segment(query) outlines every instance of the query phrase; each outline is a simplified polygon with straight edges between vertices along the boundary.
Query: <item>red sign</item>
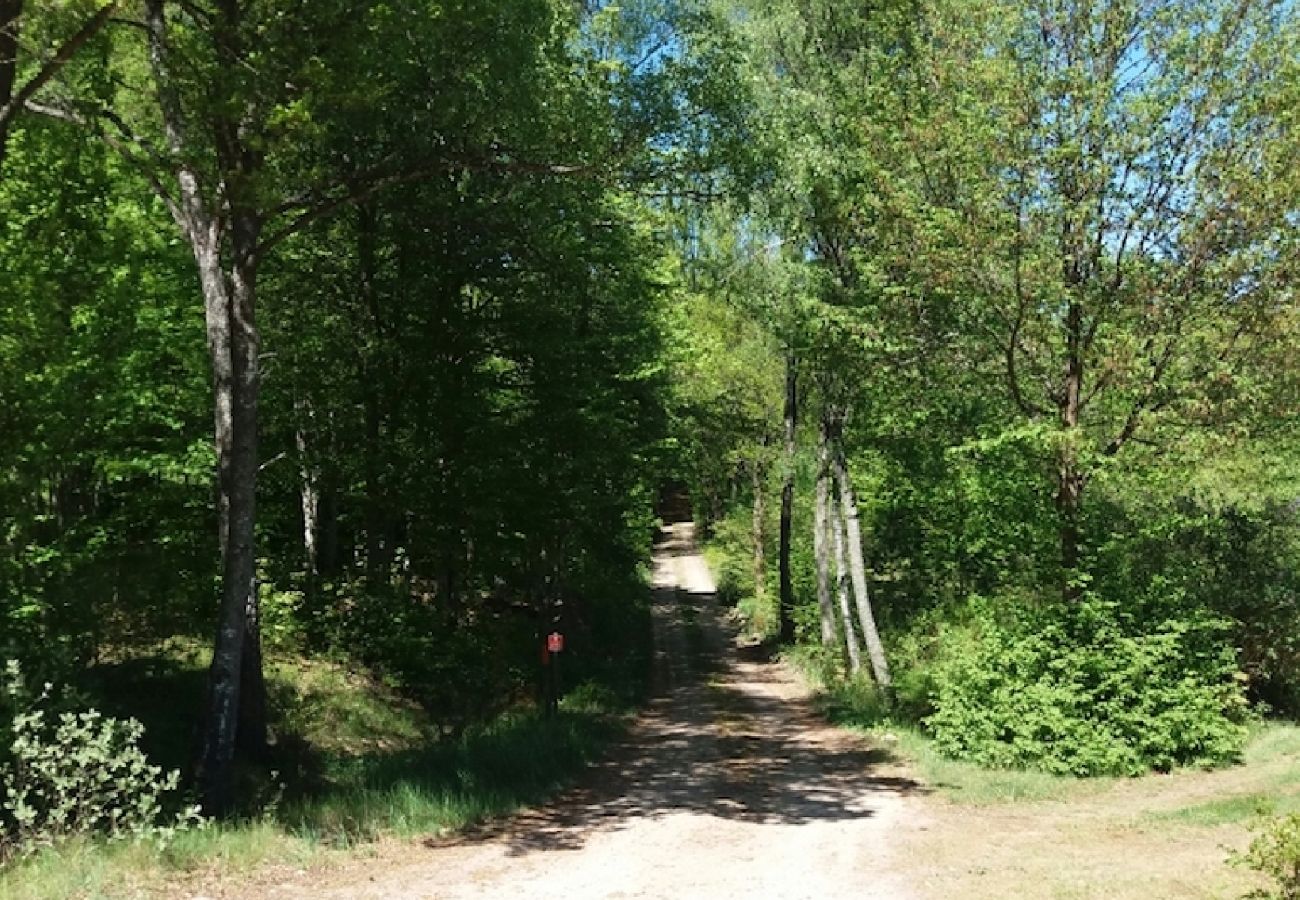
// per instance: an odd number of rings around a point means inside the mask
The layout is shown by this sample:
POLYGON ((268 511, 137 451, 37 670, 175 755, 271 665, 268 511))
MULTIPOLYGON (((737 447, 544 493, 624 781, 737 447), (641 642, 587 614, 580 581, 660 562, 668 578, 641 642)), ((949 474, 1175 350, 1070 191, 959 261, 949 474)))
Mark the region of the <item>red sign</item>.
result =
POLYGON ((562 634, 558 632, 552 632, 547 637, 547 641, 546 646, 549 653, 557 653, 563 651, 564 647, 564 638, 562 634))

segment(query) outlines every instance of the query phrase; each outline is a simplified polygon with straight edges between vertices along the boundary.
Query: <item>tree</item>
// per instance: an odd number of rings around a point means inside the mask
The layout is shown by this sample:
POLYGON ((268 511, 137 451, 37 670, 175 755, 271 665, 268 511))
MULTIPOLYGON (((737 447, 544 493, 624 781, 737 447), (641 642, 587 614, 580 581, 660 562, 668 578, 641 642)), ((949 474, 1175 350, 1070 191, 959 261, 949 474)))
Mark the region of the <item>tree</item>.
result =
POLYGON ((799 398, 798 389, 798 361, 793 348, 788 348, 785 357, 785 384, 783 414, 784 437, 783 478, 781 498, 779 544, 779 629, 781 641, 792 642, 795 636, 794 619, 795 598, 792 578, 791 561, 793 530, 793 515, 799 398))
MULTIPOLYGON (((342 151, 321 144, 320 134, 340 126, 339 111, 348 113, 348 127, 386 128, 382 115, 367 123, 358 111, 386 91, 417 89, 423 75, 415 61, 432 52, 441 34, 407 26, 422 19, 418 2, 398 11, 379 4, 360 10, 347 3, 314 10, 310 18, 296 8, 222 0, 210 9, 166 0, 145 0, 142 17, 119 36, 123 71, 134 83, 107 103, 92 95, 55 90, 26 99, 25 109, 92 130, 146 177, 191 248, 202 289, 212 371, 223 585, 200 770, 206 806, 216 812, 229 809, 231 765, 239 725, 255 750, 263 733, 255 546, 261 344, 256 319, 258 275, 269 252, 288 237, 342 207, 359 202, 392 185, 465 171, 512 172, 522 176, 558 176, 580 171, 577 165, 532 161, 468 130, 414 158, 382 158, 363 145, 342 151), (358 91, 353 75, 364 68, 369 76, 365 91, 358 91), (374 60, 390 64, 385 69, 366 69, 374 60), (407 46, 408 56, 392 53, 393 46, 407 46)), ((536 88, 537 71, 515 68, 516 81, 498 86, 503 90, 536 88)), ((523 29, 515 41, 550 40, 533 26, 523 29)), ((531 9, 504 7, 506 21, 531 9)))
POLYGON ((991 338, 1007 394, 1025 423, 1042 430, 1052 449, 1063 595, 1077 601, 1084 587, 1082 500, 1094 473, 1137 441, 1167 442, 1184 429, 1220 424, 1235 398, 1251 390, 1268 347, 1279 341, 1297 240, 1291 223, 1298 197, 1285 193, 1278 160, 1294 156, 1294 124, 1276 105, 1285 77, 1269 60, 1295 58, 1296 17, 1268 2, 1186 4, 1119 0, 1099 4, 1047 1, 1009 6, 987 30, 945 41, 933 60, 928 109, 911 132, 927 198, 936 211, 926 227, 939 227, 979 265, 964 267, 963 282, 986 300, 969 324, 991 338), (955 105, 979 96, 986 127, 955 105))
POLYGON ((7 151, 9 133, 13 122, 33 97, 61 72, 73 57, 103 29, 122 4, 120 0, 105 3, 81 22, 72 33, 48 55, 36 60, 35 69, 20 83, 18 79, 23 18, 26 0, 3 0, 0 4, 0 168, 4 162, 7 151))
MULTIPOLYGON (((814 487, 814 507, 813 528, 815 583, 819 614, 820 636, 822 646, 827 648, 835 646, 839 630, 836 625, 835 610, 831 597, 830 559, 832 542, 830 538, 831 516, 831 486, 830 449, 826 424, 824 420, 819 423, 817 449, 817 470, 814 487)), ((856 645, 850 640, 849 647, 856 651, 856 645)))

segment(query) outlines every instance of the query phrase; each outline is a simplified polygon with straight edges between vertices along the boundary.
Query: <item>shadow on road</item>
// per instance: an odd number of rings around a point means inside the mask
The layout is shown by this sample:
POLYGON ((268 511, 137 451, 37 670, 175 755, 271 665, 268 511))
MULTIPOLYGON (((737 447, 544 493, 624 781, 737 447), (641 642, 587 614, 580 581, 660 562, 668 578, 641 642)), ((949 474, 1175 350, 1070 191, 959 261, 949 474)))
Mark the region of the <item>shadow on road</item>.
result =
POLYGON ((627 739, 576 788, 559 795, 548 805, 498 823, 490 823, 461 835, 460 841, 505 840, 510 854, 579 849, 594 832, 623 828, 636 821, 686 812, 759 824, 793 824, 872 817, 873 801, 885 794, 906 794, 921 790, 915 781, 876 772, 892 760, 889 752, 866 745, 860 738, 827 725, 807 699, 788 690, 791 676, 782 665, 756 657, 739 658, 734 632, 712 594, 681 590, 678 561, 697 555, 689 530, 670 525, 656 542, 655 616, 660 655, 662 693, 645 711, 627 739), (702 641, 713 652, 713 665, 690 665, 691 645, 702 641))

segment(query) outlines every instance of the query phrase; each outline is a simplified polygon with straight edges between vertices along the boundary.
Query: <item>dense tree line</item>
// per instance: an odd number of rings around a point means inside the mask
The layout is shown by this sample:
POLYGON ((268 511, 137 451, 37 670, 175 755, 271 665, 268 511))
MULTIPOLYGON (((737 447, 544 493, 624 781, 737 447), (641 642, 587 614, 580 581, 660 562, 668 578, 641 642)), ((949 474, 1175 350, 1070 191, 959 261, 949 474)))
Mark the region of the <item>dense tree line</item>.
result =
MULTIPOLYGON (((1296 19, 1274 3, 1023 3, 888 5, 852 10, 816 3, 759 3, 737 25, 746 35, 754 100, 774 174, 742 212, 710 225, 720 234, 694 260, 715 299, 768 330, 767 363, 803 386, 795 412, 802 438, 781 465, 806 497, 793 554, 804 575, 794 620, 850 672, 870 665, 888 714, 918 719, 947 751, 997 764, 1026 764, 1085 773, 1127 771, 1233 756, 1249 698, 1292 714, 1297 710, 1296 391, 1296 19), (768 309, 728 298, 746 279, 781 285, 768 309)), ((713 496, 728 478, 746 507, 713 518, 734 559, 769 539, 763 527, 740 529, 786 487, 698 466, 698 490, 713 496)), ((720 430, 697 448, 754 446, 755 433, 714 418, 720 430)), ((763 578, 735 566, 739 592, 763 595, 763 578)), ((727 394, 702 381, 693 396, 714 404, 727 394)), ((769 377, 761 401, 771 409, 783 394, 769 377)))
POLYGON ((636 197, 672 175, 646 147, 691 100, 701 68, 686 59, 632 61, 661 25, 544 1, 471 6, 150 3, 6 6, 6 93, 4 367, 4 648, 30 671, 68 677, 90 662, 165 634, 216 634, 197 776, 210 809, 228 808, 236 743, 255 758, 267 740, 260 640, 269 618, 304 648, 335 649, 391 672, 449 722, 472 720, 516 701, 531 681, 537 629, 563 615, 573 629, 599 634, 615 663, 627 642, 619 618, 640 604, 636 581, 665 432, 662 342, 671 281, 653 210, 636 197))
POLYGON ((454 730, 526 700, 542 633, 563 622, 590 678, 619 669, 646 626, 638 581, 662 481, 684 478, 745 610, 778 639, 816 644, 829 671, 874 681, 890 714, 920 718, 946 750, 991 762, 1103 773, 1232 756, 1249 699, 1292 714, 1300 707, 1296 305, 1300 60, 1296 15, 1287 3, 1143 0, 840 4, 812 0, 608 5, 516 0, 472 4, 9 0, 0 7, 0 650, 33 679, 76 680, 85 668, 180 633, 214 643, 193 774, 210 810, 233 805, 233 760, 266 752, 262 643, 340 655, 384 673, 454 730))

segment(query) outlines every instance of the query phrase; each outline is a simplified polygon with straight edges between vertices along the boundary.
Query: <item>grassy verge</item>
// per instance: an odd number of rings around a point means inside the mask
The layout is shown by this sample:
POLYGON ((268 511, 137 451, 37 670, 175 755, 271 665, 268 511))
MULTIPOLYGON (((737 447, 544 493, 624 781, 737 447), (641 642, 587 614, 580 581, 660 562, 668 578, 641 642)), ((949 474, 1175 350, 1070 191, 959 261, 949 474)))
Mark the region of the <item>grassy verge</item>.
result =
MULTIPOLYGON (((980 900, 1014 896, 1122 900, 1157 898, 1240 898, 1266 885, 1259 874, 1229 863, 1230 852, 1245 849, 1261 814, 1300 808, 1300 726, 1272 724, 1257 729, 1240 764, 1211 771, 1190 769, 1129 779, 1076 779, 991 771, 935 759, 924 747, 914 758, 920 775, 937 788, 935 801, 928 804, 929 828, 906 838, 899 848, 910 861, 910 874, 936 897, 960 896, 980 900)), ((910 757, 917 745, 903 743, 903 752, 910 757)))
MULTIPOLYGON (((423 711, 372 678, 333 663, 281 655, 268 664, 268 685, 279 737, 271 771, 247 772, 246 792, 255 795, 258 812, 246 818, 182 833, 163 848, 149 843, 106 845, 91 841, 69 842, 0 869, 0 900, 150 896, 173 896, 177 885, 230 878, 268 867, 328 866, 365 843, 384 836, 441 835, 539 802, 575 778, 623 728, 627 708, 615 692, 590 688, 572 691, 555 717, 547 718, 530 709, 517 710, 453 739, 443 739, 423 711)), ((153 758, 175 767, 188 755, 189 727, 175 711, 192 708, 204 679, 197 659, 173 647, 158 656, 114 664, 97 673, 103 708, 114 715, 134 715, 146 723, 146 749, 153 758)))
POLYGON ((336 760, 326 774, 330 787, 313 796, 286 804, 276 817, 293 833, 320 843, 342 845, 373 839, 383 832, 403 836, 425 833, 441 834, 536 803, 584 769, 619 730, 619 722, 602 709, 568 705, 554 718, 543 718, 531 712, 504 716, 493 724, 455 741, 401 751, 336 760))
POLYGON ((1238 898, 1265 885, 1257 873, 1228 864, 1229 851, 1244 849, 1260 816, 1300 811, 1300 725, 1274 722, 1256 726, 1239 764, 1214 770, 1188 769, 1136 778, 1079 778, 1024 771, 998 770, 943 758, 915 725, 892 720, 869 685, 828 682, 815 655, 795 652, 791 659, 821 686, 821 704, 828 719, 869 734, 878 745, 892 752, 930 792, 917 800, 924 828, 900 829, 893 850, 901 872, 922 897, 991 900, 1011 897, 1146 900, 1153 898, 1238 898))

